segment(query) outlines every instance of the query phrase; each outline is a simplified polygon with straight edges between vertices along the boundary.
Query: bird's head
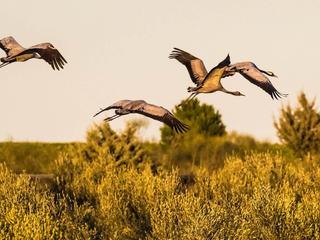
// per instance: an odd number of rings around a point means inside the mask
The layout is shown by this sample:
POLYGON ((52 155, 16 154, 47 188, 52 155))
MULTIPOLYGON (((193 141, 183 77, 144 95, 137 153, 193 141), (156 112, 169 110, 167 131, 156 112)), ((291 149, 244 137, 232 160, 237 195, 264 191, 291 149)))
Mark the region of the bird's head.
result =
POLYGON ((56 49, 55 48, 51 43, 48 43, 48 47, 52 49, 56 49))
POLYGON ((276 76, 272 71, 266 71, 266 74, 269 76, 278 78, 277 74, 276 76))

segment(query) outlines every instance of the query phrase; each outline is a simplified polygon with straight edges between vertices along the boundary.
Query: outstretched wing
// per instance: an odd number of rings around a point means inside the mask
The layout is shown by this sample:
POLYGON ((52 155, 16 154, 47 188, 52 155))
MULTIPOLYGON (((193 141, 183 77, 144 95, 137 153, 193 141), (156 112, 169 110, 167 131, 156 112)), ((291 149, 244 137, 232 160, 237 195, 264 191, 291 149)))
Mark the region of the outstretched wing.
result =
POLYGON ((182 133, 188 130, 189 126, 183 123, 176 118, 166 109, 152 104, 147 104, 146 102, 143 107, 134 111, 134 112, 139 113, 146 116, 151 118, 162 122, 166 124, 178 133, 182 133))
POLYGON ((169 56, 170 59, 175 59, 177 60, 184 65, 185 65, 189 73, 191 79, 195 84, 199 85, 204 79, 207 74, 207 71, 204 64, 202 60, 178 48, 174 48, 174 49, 169 56))
POLYGON ((4 51, 6 52, 8 58, 14 55, 18 54, 23 51, 26 50, 11 36, 7 37, 6 37, 0 40, 0 48, 4 51))
POLYGON ((262 89, 270 95, 272 99, 278 99, 282 97, 286 97, 287 95, 288 94, 283 94, 276 90, 276 89, 272 84, 268 77, 267 77, 258 69, 254 63, 250 62, 245 62, 241 63, 237 63, 230 66, 231 69, 235 69, 238 72, 249 81, 262 89))
POLYGON ((41 57, 43 59, 51 65, 54 70, 56 69, 58 70, 63 69, 63 65, 68 62, 65 59, 57 49, 50 43, 42 43, 31 47, 27 49, 23 52, 21 54, 29 53, 33 53, 34 52, 38 53, 41 57))
POLYGON ((103 109, 100 109, 100 111, 96 113, 93 117, 94 117, 105 111, 112 109, 121 109, 126 105, 131 102, 133 101, 130 100, 120 100, 111 105, 103 109))

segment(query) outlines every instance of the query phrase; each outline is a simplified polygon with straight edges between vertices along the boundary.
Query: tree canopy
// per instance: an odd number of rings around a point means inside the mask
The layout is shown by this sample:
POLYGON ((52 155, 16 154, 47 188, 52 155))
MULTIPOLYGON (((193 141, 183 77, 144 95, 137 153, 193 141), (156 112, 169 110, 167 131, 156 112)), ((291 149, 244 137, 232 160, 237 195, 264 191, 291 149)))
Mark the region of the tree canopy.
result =
MULTIPOLYGON (((175 106, 173 112, 176 117, 183 122, 189 125, 190 127, 189 133, 196 134, 200 134, 206 136, 223 136, 226 132, 224 123, 222 122, 220 113, 211 105, 205 104, 200 104, 199 99, 193 99, 188 101, 183 100, 180 104, 175 106)), ((170 127, 164 125, 161 129, 161 139, 162 143, 169 143, 173 139, 174 133, 170 127)))

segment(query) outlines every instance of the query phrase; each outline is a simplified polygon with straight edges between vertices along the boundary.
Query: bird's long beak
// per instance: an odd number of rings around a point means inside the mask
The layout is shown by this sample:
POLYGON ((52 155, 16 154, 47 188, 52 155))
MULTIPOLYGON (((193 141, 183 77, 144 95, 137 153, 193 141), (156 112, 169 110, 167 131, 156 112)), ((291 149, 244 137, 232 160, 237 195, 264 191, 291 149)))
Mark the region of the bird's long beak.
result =
POLYGON ((246 96, 244 94, 240 93, 240 96, 246 96))
POLYGON ((274 76, 272 77, 278 78, 278 76, 274 74, 274 76))
POLYGON ((105 108, 106 109, 100 108, 100 111, 93 115, 93 117, 97 116, 98 115, 107 109, 105 108))

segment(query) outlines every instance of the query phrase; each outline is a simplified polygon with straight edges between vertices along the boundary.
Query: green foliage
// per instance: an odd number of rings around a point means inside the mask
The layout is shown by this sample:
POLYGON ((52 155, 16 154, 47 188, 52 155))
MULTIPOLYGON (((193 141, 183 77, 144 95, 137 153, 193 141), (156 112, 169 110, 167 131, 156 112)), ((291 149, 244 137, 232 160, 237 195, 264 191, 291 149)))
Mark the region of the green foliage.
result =
POLYGON ((190 126, 190 130, 183 134, 175 134, 172 129, 165 125, 161 129, 161 147, 157 146, 153 146, 153 151, 158 153, 158 155, 151 153, 155 160, 168 167, 177 166, 182 169, 189 169, 193 166, 206 166, 212 169, 222 166, 224 159, 228 154, 232 154, 239 144, 228 141, 225 137, 226 133, 225 126, 222 121, 220 113, 213 108, 213 106, 205 104, 200 104, 199 100, 195 99, 188 101, 183 101, 173 109, 174 115, 180 120, 190 126))
MULTIPOLYGON (((221 136, 226 133, 225 126, 222 121, 220 113, 214 109, 212 105, 202 104, 200 105, 199 99, 193 99, 188 101, 182 101, 180 106, 176 105, 173 111, 174 115, 180 120, 190 126, 189 134, 200 134, 206 136, 221 136)), ((170 127, 164 125, 161 129, 161 140, 163 144, 169 144, 173 141, 176 141, 175 137, 176 135, 170 127)))
POLYGON ((75 145, 79 143, 49 143, 27 142, 0 142, 0 163, 6 163, 7 166, 15 172, 19 173, 24 171, 28 173, 46 173, 50 172, 54 166, 54 161, 60 153, 65 151, 70 145, 75 145))
POLYGON ((299 106, 292 110, 291 106, 289 105, 281 109, 281 115, 279 121, 275 122, 275 126, 278 132, 278 136, 280 140, 296 153, 299 157, 303 157, 308 153, 315 153, 319 152, 320 148, 320 115, 317 111, 315 107, 315 102, 314 100, 310 102, 307 99, 303 91, 298 97, 298 102, 299 106))
POLYGON ((171 145, 163 147, 156 144, 149 146, 149 154, 152 158, 154 162, 160 163, 168 169, 174 167, 178 167, 183 172, 191 173, 194 168, 200 167, 205 168, 209 171, 217 169, 223 166, 225 159, 231 156, 237 156, 241 158, 248 153, 261 153, 268 152, 272 153, 281 152, 291 159, 293 157, 291 153, 284 148, 283 146, 266 142, 258 142, 252 137, 231 132, 223 136, 216 136, 210 137, 199 134, 187 134, 184 136, 176 136, 176 140, 171 145))

